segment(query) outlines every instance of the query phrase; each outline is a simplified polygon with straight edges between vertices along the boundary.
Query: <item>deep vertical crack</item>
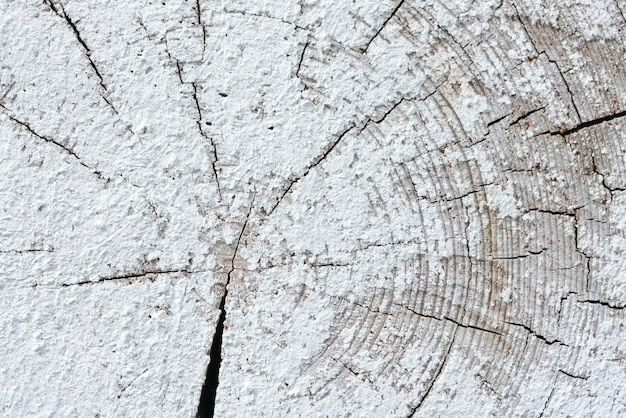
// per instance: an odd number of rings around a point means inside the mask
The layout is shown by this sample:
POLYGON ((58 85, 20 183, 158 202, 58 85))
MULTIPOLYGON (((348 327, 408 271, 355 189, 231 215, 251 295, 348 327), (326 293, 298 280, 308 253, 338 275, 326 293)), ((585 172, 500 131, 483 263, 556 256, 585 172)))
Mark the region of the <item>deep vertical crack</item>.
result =
MULTIPOLYGON (((221 357, 224 326, 226 315, 225 304, 227 293, 227 286, 226 287, 219 306, 220 314, 210 351, 210 361, 207 369, 205 382, 201 394, 198 408, 196 418, 211 418, 214 416, 216 393, 219 382, 219 372, 222 358, 221 357)), ((227 285, 230 277, 230 272, 227 281, 227 285)))
POLYGON ((214 336, 210 350, 210 360, 206 374, 206 379, 202 389, 198 408, 196 418, 211 418, 214 416, 217 388, 219 384, 219 374, 222 358, 222 346, 224 327, 227 314, 226 309, 226 302, 228 294, 228 288, 232 274, 235 268, 235 259, 237 255, 241 240, 246 229, 253 205, 254 201, 253 197, 243 225, 237 240, 227 275, 223 293, 220 302, 219 309, 220 313, 214 336))

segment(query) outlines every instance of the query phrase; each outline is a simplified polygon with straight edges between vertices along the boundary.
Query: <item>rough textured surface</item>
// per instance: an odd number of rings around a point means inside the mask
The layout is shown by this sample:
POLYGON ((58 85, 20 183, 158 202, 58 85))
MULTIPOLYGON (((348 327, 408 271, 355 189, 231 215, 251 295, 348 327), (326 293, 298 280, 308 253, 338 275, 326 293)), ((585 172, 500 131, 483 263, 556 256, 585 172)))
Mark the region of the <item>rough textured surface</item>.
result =
POLYGON ((0 295, 0 416, 195 416, 215 335, 222 335, 219 372, 215 416, 626 416, 626 255, 626 3, 622 0, 520 1, 223 1, 1 0, 0 5, 0 295))

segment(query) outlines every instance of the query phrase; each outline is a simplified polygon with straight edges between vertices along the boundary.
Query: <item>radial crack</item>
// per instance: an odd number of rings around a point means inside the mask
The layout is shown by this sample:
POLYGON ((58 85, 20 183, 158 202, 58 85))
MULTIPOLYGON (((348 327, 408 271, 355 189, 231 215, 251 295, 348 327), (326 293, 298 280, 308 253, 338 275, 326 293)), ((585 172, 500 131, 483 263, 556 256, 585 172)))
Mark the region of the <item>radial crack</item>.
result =
POLYGON ((122 397, 123 393, 137 380, 145 374, 150 369, 146 369, 135 377, 127 384, 123 387, 121 388, 120 392, 117 397, 118 399, 122 397))
POLYGON ((396 14, 402 5, 404 4, 405 0, 401 0, 393 10, 377 31, 369 40, 366 44, 365 46, 360 49, 360 52, 364 54, 366 53, 371 43, 378 37, 380 33, 389 22, 396 14))
MULTIPOLYGON (((77 154, 70 148, 64 145, 58 141, 49 137, 40 134, 33 129, 28 123, 16 118, 10 114, 5 114, 9 119, 15 123, 23 127, 32 135, 44 141, 54 145, 75 159, 79 164, 88 169, 92 171, 98 178, 107 182, 111 180, 104 177, 100 171, 95 170, 83 162, 77 154)), ((7 108, 0 104, 0 107, 6 111, 9 112, 7 108)))
MULTIPOLYGON (((77 27, 74 22, 69 16, 65 10, 63 4, 59 2, 61 12, 57 9, 52 0, 49 0, 45 2, 55 14, 65 20, 65 21, 71 29, 76 39, 82 47, 84 55, 85 55, 92 69, 98 78, 99 80, 99 84, 105 93, 109 92, 102 75, 91 56, 92 51, 82 37, 77 27)), ((116 115, 118 112, 110 100, 105 95, 101 94, 103 99, 109 106, 116 115)))
POLYGON ((103 277, 96 280, 86 280, 78 282, 72 283, 65 283, 61 285, 62 287, 79 286, 95 284, 104 282, 128 280, 138 278, 142 278, 150 276, 154 276, 159 275, 177 273, 183 273, 188 274, 205 272, 203 271, 192 271, 185 269, 173 269, 171 270, 155 270, 135 272, 114 276, 103 277))
POLYGON ((219 384, 219 374, 222 358, 222 346, 224 327, 227 314, 226 307, 226 302, 228 295, 228 287, 230 283, 232 273, 235 269, 235 259, 238 254, 240 244, 248 223, 254 202, 253 198, 241 230, 238 237, 230 263, 229 269, 226 275, 226 280, 223 293, 220 300, 219 309, 220 314, 211 346, 209 355, 210 359, 206 374, 206 379, 202 389, 199 403, 196 418, 211 418, 214 416, 217 388, 219 384))
POLYGON ((513 256, 497 256, 491 258, 494 260, 513 260, 526 258, 544 253, 547 249, 548 248, 542 248, 541 250, 535 251, 528 250, 526 254, 517 255, 513 256))
POLYGON ((308 175, 310 171, 321 163, 326 158, 345 136, 345 135, 356 126, 353 124, 341 133, 335 140, 330 143, 322 153, 315 158, 310 165, 306 167, 302 175, 291 179, 289 184, 278 198, 276 202, 273 206, 268 213, 270 216, 284 198, 290 191, 295 184, 308 175))
POLYGON ((548 61, 554 65, 557 69, 569 95, 573 107, 579 121, 583 121, 582 120, 580 113, 576 104, 574 100, 574 96, 569 85, 557 61, 550 58, 545 51, 540 52, 546 57, 548 61))
POLYGON ((52 248, 48 249, 27 249, 21 250, 17 249, 7 250, 0 250, 0 254, 19 254, 34 253, 45 252, 52 253, 56 251, 52 248))
POLYGON ((529 41, 537 55, 544 55, 548 61, 555 66, 569 94, 572 105, 577 116, 579 121, 581 121, 581 116, 577 106, 574 100, 574 97, 569 85, 560 67, 558 62, 550 57, 544 49, 540 51, 537 47, 535 43, 533 38, 528 31, 525 23, 522 19, 516 6, 513 2, 512 5, 515 10, 517 19, 522 26, 522 28, 526 35, 529 41))
POLYGON ((487 123, 487 128, 489 128, 494 125, 500 122, 512 114, 513 113, 508 113, 495 119, 487 123))
MULTIPOLYGON (((221 200, 222 196, 217 167, 218 158, 216 145, 212 137, 211 137, 205 133, 202 124, 203 118, 202 113, 197 94, 197 85, 195 82, 191 82, 192 89, 193 89, 192 93, 194 101, 198 115, 198 119, 196 121, 197 125, 200 135, 209 141, 211 145, 212 149, 213 158, 212 165, 212 170, 214 174, 216 181, 218 190, 218 194, 221 200)), ((179 77, 182 83, 182 77, 180 74, 180 67, 177 60, 176 62, 179 73, 179 77)))
POLYGON ((202 15, 202 10, 200 2, 200 0, 196 0, 196 6, 197 22, 201 27, 203 35, 203 50, 202 55, 204 58, 204 54, 206 50, 206 41, 207 35, 206 28, 203 22, 202 15))

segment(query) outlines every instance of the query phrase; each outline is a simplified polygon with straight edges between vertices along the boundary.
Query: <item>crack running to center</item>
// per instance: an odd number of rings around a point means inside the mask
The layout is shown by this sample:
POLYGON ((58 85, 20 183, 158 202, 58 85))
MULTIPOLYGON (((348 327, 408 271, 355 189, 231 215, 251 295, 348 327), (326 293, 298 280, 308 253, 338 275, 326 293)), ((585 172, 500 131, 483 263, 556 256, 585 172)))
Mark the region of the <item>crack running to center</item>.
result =
POLYGON ((248 223, 254 201, 254 197, 251 203, 245 220, 239 235, 233 254, 227 275, 224 291, 221 298, 219 308, 220 313, 210 351, 210 359, 206 374, 206 379, 202 389, 198 408, 196 418, 213 418, 214 416, 217 388, 219 384, 219 374, 222 358, 222 346, 224 327, 226 316, 226 301, 228 294, 228 286, 230 282, 231 276, 235 268, 235 259, 237 255, 240 243, 248 223))

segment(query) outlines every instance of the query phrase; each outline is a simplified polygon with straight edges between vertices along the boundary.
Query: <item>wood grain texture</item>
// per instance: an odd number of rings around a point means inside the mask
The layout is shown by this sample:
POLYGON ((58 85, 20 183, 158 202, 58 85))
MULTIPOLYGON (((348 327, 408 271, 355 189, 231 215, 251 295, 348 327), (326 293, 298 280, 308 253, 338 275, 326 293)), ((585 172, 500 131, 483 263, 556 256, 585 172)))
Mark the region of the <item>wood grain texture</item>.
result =
POLYGON ((329 416, 334 417, 529 416, 625 416, 626 273, 626 4, 622 1, 370 1, 230 2, 188 1, 45 1, 0 2, 0 40, 1 294, 0 405, 5 416, 329 416))

